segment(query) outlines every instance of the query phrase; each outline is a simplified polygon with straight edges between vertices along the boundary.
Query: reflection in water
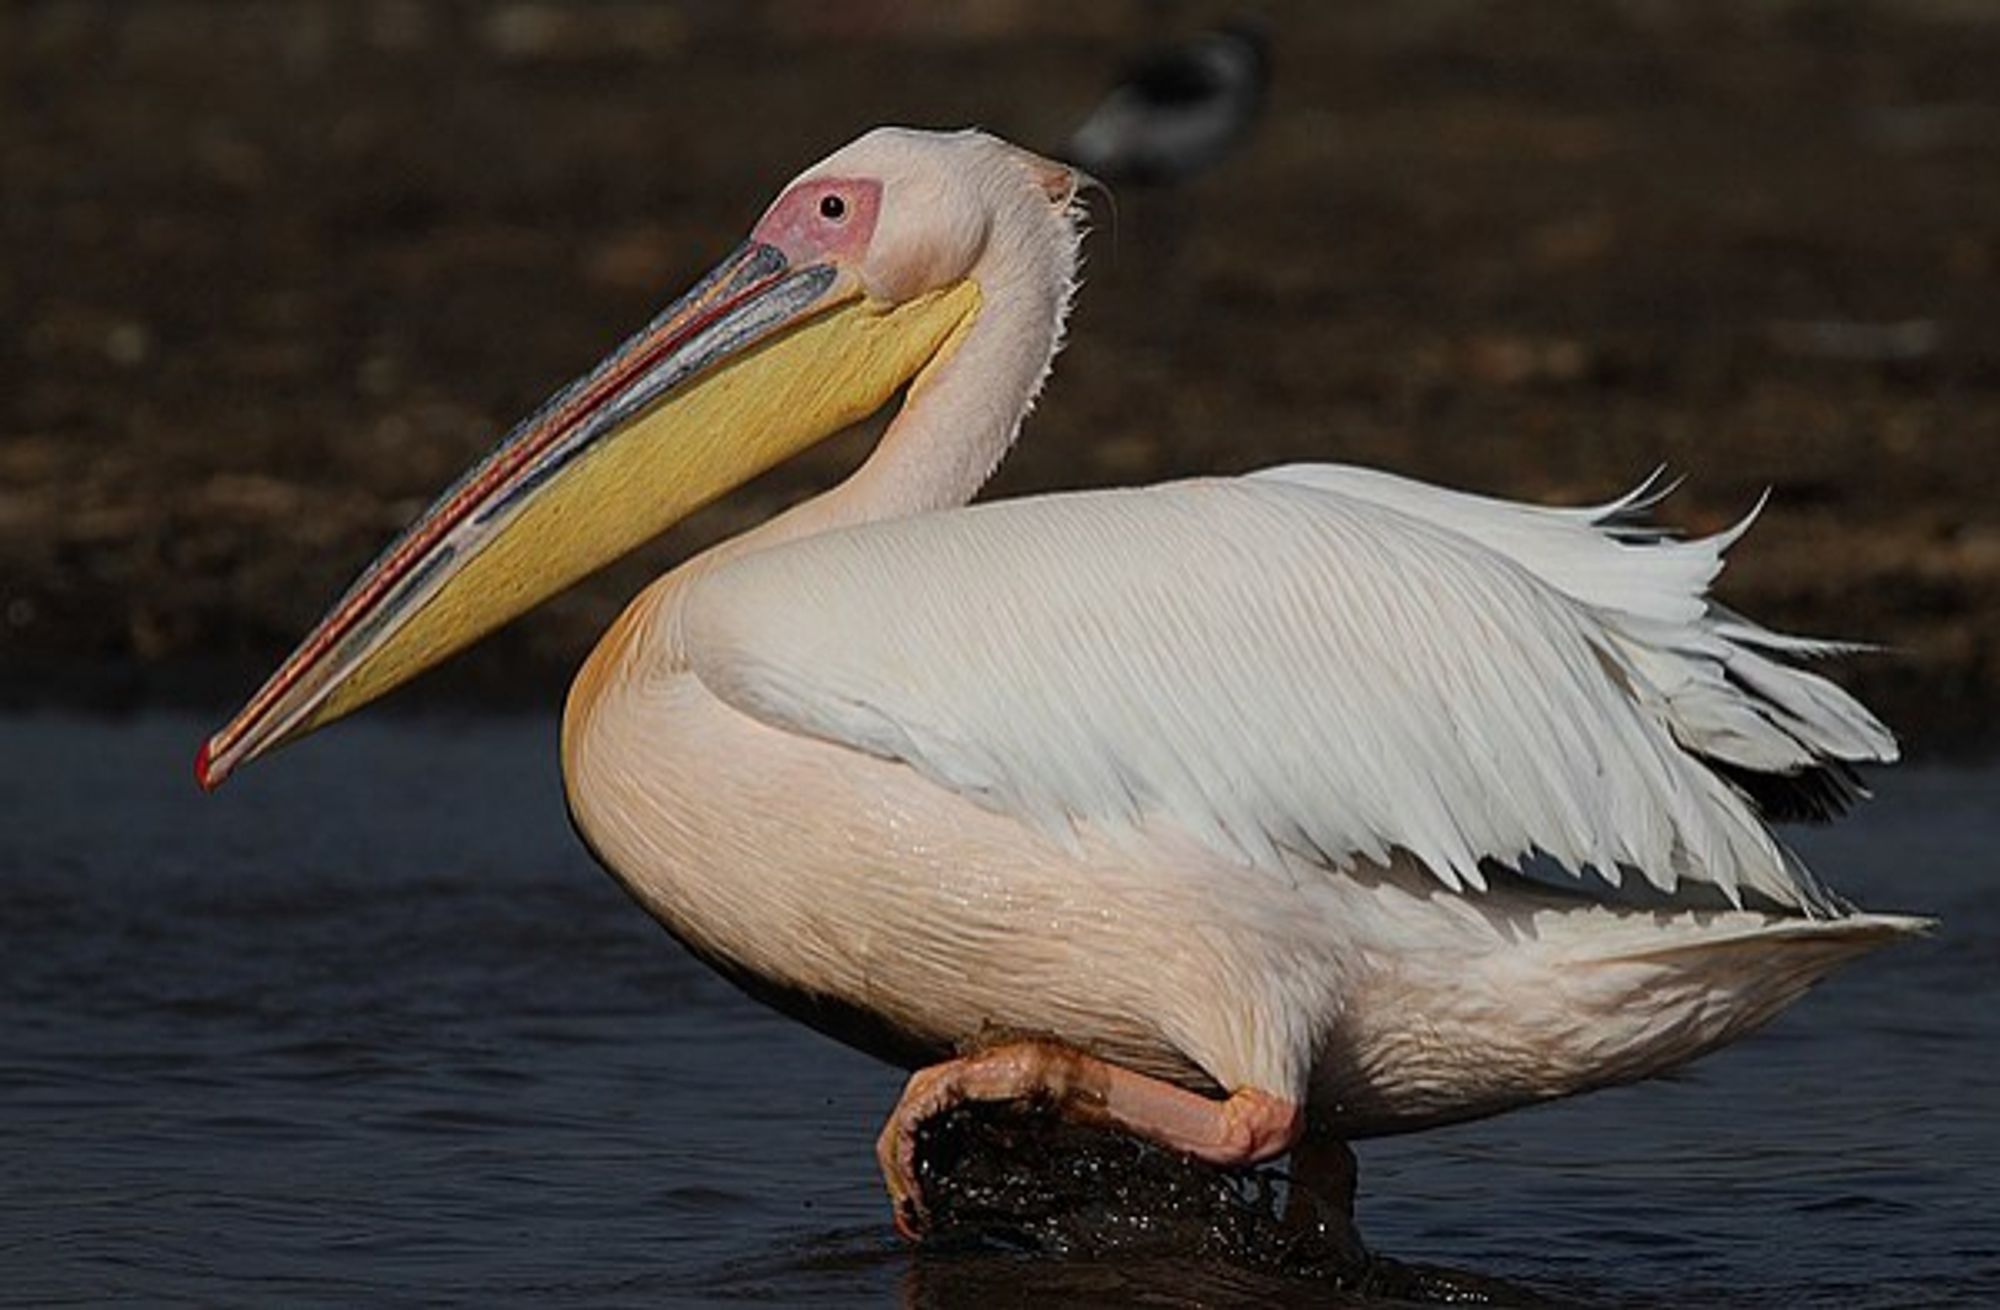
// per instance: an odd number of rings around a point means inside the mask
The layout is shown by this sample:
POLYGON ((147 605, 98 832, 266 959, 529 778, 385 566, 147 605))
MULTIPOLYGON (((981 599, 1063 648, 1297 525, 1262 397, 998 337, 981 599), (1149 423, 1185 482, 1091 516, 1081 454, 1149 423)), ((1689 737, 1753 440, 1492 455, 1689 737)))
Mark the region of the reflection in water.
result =
MULTIPOLYGON (((1326 1304, 1326 1285, 1216 1258, 1134 1251, 1057 1259, 981 1247, 910 1252, 892 1236, 870 1149, 900 1077, 747 1003, 667 941, 579 851, 563 817, 550 720, 399 720, 342 726, 212 799, 195 794, 186 762, 205 725, 193 719, 12 718, 0 727, 0 1141, 11 1183, 0 1191, 6 1294, 27 1303, 117 1299, 345 1304, 383 1300, 620 1304, 749 1298, 785 1303, 990 1305, 1144 1300, 1154 1304, 1326 1304)), ((1939 914, 1937 937, 1863 963, 1755 1038, 1680 1076, 1449 1130, 1360 1145, 1360 1227, 1376 1250, 1522 1284, 1563 1302, 1839 1306, 2000 1303, 2000 1005, 2000 772, 1901 770, 1880 780, 1883 798, 1837 829, 1798 834, 1809 858, 1867 904, 1939 914)))

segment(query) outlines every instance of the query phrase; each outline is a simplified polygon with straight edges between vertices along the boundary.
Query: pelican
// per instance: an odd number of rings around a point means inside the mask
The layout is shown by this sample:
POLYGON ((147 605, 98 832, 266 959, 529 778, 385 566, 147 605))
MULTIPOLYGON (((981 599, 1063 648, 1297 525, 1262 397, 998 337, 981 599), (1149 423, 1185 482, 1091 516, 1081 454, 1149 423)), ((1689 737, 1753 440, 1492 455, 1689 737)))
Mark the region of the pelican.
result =
POLYGON ((1080 173, 981 133, 877 129, 787 185, 740 247, 674 305, 518 426, 381 555, 196 759, 205 789, 256 757, 356 710, 778 461, 902 398, 871 457, 841 484, 678 566, 636 597, 584 663, 565 704, 560 753, 573 823, 595 856, 679 941, 760 998, 914 1071, 877 1147, 899 1227, 914 1237, 927 1220, 913 1165, 917 1128, 960 1102, 1031 1100, 1226 1167, 1481 1116, 1670 1069, 1756 1028, 1838 964, 1926 926, 1917 918, 1859 912, 1822 885, 1770 830, 1769 819, 1839 810, 1860 793, 1854 766, 1896 758, 1894 738, 1864 707, 1801 662, 1839 647, 1770 631, 1706 599, 1735 530, 1684 541, 1647 525, 1657 485, 1596 507, 1551 509, 1451 492, 1364 468, 1310 464, 1135 488, 968 504, 1014 441, 1058 350, 1078 271, 1080 173))

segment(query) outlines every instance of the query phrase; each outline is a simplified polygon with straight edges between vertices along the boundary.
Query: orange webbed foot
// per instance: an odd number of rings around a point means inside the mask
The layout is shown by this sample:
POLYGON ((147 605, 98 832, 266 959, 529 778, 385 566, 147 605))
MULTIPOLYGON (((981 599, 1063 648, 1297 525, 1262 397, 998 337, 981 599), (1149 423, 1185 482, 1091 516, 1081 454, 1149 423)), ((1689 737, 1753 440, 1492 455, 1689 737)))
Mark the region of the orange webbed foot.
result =
POLYGON ((1028 1101, 1043 1104, 1071 1122, 1115 1128, 1216 1165, 1239 1168, 1281 1156, 1304 1134, 1305 1118, 1299 1103, 1253 1087, 1240 1088, 1220 1101, 1132 1071, 1051 1041, 1021 1041, 995 1046, 915 1072, 877 1141, 877 1157, 892 1204, 896 1228, 906 1239, 919 1240, 929 1220, 917 1174, 917 1140, 920 1127, 939 1114, 966 1102, 1028 1101))

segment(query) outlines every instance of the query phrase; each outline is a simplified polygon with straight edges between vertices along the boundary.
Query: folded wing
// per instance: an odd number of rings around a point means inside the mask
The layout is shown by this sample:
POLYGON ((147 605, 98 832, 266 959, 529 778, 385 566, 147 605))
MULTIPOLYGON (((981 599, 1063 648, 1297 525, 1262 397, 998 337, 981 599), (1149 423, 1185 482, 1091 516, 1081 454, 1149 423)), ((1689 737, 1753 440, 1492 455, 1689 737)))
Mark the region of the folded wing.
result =
POLYGON ((1219 480, 1001 502, 834 532, 740 558, 695 584, 685 607, 685 645, 695 673, 718 697, 765 722, 906 763, 936 783, 1068 841, 1084 825, 1117 834, 1173 822, 1241 865, 1290 877, 1286 852, 1337 871, 1408 850, 1452 890, 1485 887, 1486 869, 1542 858, 1616 882, 1634 872, 1668 893, 1688 879, 1814 914, 1837 906, 1766 827, 1760 809, 1835 809, 1855 792, 1850 765, 1894 758, 1894 740, 1864 708, 1829 682, 1784 661, 1838 648, 1769 632, 1708 603, 1705 592, 1735 534, 1681 543, 1642 525, 1653 487, 1594 510, 1549 510, 1452 493, 1366 470, 1314 464, 1219 480))

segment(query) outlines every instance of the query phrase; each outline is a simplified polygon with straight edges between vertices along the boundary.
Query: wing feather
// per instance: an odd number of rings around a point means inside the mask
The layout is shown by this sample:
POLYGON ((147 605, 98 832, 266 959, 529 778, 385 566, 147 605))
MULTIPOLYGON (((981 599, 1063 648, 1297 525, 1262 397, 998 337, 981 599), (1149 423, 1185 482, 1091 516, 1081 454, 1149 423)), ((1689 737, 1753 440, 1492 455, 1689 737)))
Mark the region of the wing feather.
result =
POLYGON ((1633 870, 1669 893, 1685 878, 1813 912, 1834 904, 1763 824, 1749 789, 1705 761, 1771 774, 1893 757, 1893 741, 1866 711, 1830 683, 1771 658, 1794 648, 1704 600, 1731 534, 1683 543, 1641 526, 1658 486, 1589 510, 1546 510, 1451 493, 1364 470, 1306 465, 1251 476, 1002 502, 842 530, 740 557, 692 585, 682 631, 691 668, 716 695, 766 722, 908 764, 941 785, 1067 841, 1082 824, 1125 833, 1170 820, 1240 864, 1289 876, 1298 857, 1339 870, 1408 850, 1452 890, 1484 888, 1487 869, 1543 858, 1614 881, 1633 870))

